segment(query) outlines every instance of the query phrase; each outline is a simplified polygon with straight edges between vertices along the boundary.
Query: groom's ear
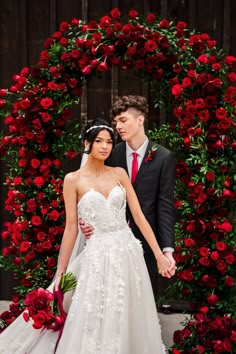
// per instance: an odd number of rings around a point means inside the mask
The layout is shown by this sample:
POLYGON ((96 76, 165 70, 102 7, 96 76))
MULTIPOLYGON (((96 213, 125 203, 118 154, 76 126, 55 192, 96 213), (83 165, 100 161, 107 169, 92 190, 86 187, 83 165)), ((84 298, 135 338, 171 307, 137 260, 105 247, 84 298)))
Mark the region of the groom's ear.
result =
POLYGON ((138 119, 140 124, 143 125, 144 125, 144 121, 145 119, 144 115, 140 114, 137 119, 138 119))

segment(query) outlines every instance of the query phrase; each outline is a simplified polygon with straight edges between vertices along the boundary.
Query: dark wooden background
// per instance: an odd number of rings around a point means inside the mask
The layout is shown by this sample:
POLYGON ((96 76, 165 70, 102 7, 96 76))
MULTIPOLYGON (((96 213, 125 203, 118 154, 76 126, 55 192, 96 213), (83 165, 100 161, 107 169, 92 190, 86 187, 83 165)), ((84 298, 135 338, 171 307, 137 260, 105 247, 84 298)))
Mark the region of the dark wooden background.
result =
MULTIPOLYGON (((11 83, 13 74, 18 73, 22 67, 31 66, 37 63, 43 46, 44 40, 58 30, 61 20, 69 21, 74 17, 85 20, 97 19, 108 14, 112 8, 117 7, 121 10, 123 21, 127 18, 128 11, 135 8, 141 15, 145 15, 149 12, 157 13, 163 18, 176 21, 186 21, 190 29, 196 29, 197 32, 208 33, 212 39, 216 39, 218 48, 224 48, 229 55, 236 55, 236 5, 236 1, 230 0, 109 0, 1 0, 0 5, 0 88, 7 88, 11 83)), ((168 118, 160 112, 156 112, 152 105, 152 96, 147 85, 130 73, 115 69, 105 75, 102 80, 94 78, 89 83, 83 95, 82 100, 78 113, 83 121, 94 118, 99 114, 107 118, 112 99, 115 95, 132 94, 142 94, 148 98, 150 106, 149 123, 150 128, 154 121, 161 125, 168 118)), ((1 230, 4 221, 9 220, 10 216, 4 210, 4 202, 6 198, 6 190, 3 185, 3 179, 6 169, 6 165, 0 161, 0 224, 1 230)), ((11 299, 13 282, 10 274, 1 269, 0 276, 0 299, 11 299)), ((0 129, 4 128, 3 122, 0 120, 0 129)), ((162 290, 167 285, 161 284, 162 290)), ((4 243, 0 241, 2 248, 4 243)))

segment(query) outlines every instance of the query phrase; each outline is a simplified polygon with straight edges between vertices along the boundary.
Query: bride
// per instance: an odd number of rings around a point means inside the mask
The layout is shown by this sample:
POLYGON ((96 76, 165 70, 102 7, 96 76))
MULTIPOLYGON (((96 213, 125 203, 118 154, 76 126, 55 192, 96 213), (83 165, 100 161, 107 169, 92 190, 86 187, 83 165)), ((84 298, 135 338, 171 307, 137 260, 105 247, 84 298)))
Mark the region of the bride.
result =
MULTIPOLYGON (((50 288, 58 291, 62 274, 69 271, 73 272, 77 278, 77 286, 71 298, 65 300, 64 304, 68 314, 60 341, 56 349, 56 354, 158 354, 165 353, 155 302, 141 244, 134 236, 126 221, 126 199, 136 223, 149 244, 155 256, 159 273, 168 277, 169 262, 160 249, 153 232, 142 212, 137 198, 126 172, 122 168, 106 166, 104 162, 110 154, 114 143, 112 127, 102 124, 93 124, 85 133, 85 149, 88 155, 87 161, 82 168, 65 176, 63 189, 66 214, 66 222, 55 280, 50 288), (87 240, 85 245, 78 255, 78 221, 79 217, 94 228, 93 237, 87 240)), ((21 314, 0 336, 0 354, 53 354, 59 333, 48 330, 41 331, 33 329, 31 324, 24 322, 21 314)))

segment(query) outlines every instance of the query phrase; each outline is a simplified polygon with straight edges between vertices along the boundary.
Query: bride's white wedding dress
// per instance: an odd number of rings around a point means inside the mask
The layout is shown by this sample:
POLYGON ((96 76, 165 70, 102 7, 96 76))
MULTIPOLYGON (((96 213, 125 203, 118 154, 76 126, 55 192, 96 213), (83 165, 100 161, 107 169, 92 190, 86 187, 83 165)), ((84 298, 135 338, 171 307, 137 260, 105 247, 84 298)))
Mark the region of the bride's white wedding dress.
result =
MULTIPOLYGON (((83 218, 85 222, 93 225, 94 229, 93 236, 87 241, 83 250, 69 265, 68 270, 73 272, 79 281, 71 299, 69 295, 65 297, 65 306, 68 312, 64 328, 56 353, 61 354, 160 354, 165 353, 156 307, 149 277, 144 258, 141 244, 134 236, 127 224, 125 215, 126 205, 125 190, 118 185, 111 190, 107 199, 100 193, 92 189, 83 195, 78 204, 79 217, 83 218)), ((0 354, 53 354, 58 335, 58 332, 34 330, 32 324, 24 322, 21 314, 0 336, 0 354)))

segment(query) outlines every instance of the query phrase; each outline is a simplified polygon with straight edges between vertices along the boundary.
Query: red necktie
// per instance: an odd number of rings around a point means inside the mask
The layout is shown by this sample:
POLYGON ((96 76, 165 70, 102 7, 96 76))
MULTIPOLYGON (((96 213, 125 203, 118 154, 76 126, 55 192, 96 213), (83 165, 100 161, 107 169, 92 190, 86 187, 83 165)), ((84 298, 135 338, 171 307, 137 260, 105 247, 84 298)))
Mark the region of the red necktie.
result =
POLYGON ((138 154, 135 152, 132 153, 133 157, 132 166, 131 176, 131 180, 132 184, 134 184, 138 171, 138 158, 137 160, 138 154))

